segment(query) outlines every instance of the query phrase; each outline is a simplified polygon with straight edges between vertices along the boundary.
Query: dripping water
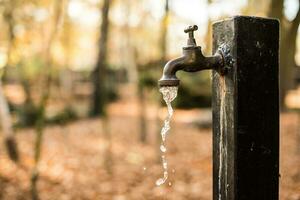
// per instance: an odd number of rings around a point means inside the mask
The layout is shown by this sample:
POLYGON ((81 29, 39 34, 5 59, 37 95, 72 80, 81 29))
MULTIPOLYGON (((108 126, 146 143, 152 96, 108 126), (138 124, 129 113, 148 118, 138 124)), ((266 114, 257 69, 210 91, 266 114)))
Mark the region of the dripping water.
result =
POLYGON ((170 123, 173 113, 173 109, 171 103, 176 97, 177 95, 178 87, 161 87, 159 91, 162 93, 163 97, 164 100, 167 106, 168 114, 165 120, 164 119, 164 124, 161 130, 161 135, 162 139, 161 143, 160 148, 162 155, 161 154, 163 173, 163 177, 158 179, 156 182, 156 185, 159 186, 165 183, 168 178, 168 165, 165 153, 166 153, 167 149, 166 144, 166 138, 167 134, 170 129, 170 123))

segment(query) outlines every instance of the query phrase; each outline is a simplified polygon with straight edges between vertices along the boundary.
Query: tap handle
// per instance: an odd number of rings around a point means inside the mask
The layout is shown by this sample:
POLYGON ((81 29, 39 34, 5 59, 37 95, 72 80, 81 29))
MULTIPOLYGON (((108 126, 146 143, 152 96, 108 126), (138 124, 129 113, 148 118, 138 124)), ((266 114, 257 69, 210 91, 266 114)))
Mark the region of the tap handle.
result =
POLYGON ((191 32, 192 33, 197 30, 198 30, 198 26, 196 25, 192 25, 194 26, 189 26, 184 29, 185 34, 186 33, 190 33, 191 32))
POLYGON ((184 32, 189 34, 189 37, 187 41, 187 46, 190 47, 195 47, 197 46, 196 43, 194 36, 194 31, 198 30, 198 26, 196 25, 191 25, 193 26, 188 26, 188 27, 184 29, 184 32))

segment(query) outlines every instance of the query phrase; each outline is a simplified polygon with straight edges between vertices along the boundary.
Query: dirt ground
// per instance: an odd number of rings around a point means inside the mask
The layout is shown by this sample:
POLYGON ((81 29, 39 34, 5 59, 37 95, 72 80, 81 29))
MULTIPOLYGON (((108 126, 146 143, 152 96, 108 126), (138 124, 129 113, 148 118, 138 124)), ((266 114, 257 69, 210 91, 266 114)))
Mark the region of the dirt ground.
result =
MULTIPOLYGON (((110 117, 107 129, 111 134, 111 144, 107 134, 103 132, 103 122, 99 119, 89 119, 76 121, 63 126, 51 126, 46 129, 43 146, 42 157, 39 167, 41 176, 38 185, 39 195, 42 200, 84 200, 162 200, 212 200, 212 144, 211 129, 200 129, 185 119, 201 115, 201 110, 185 111, 176 110, 167 144, 168 148, 167 157, 169 163, 170 183, 160 187, 155 186, 155 181, 162 176, 162 171, 157 143, 156 134, 158 127, 155 118, 155 111, 148 112, 147 128, 148 132, 148 144, 142 144, 139 140, 138 117, 134 114, 138 111, 134 107, 122 109, 126 106, 122 103, 116 103, 110 107, 110 117)), ((30 199, 30 173, 33 163, 33 152, 34 132, 31 128, 17 131, 17 137, 21 159, 20 164, 16 165, 7 158, 2 144, 0 148, 0 199, 7 200, 13 200, 30 199)), ((296 113, 281 114, 281 118, 280 195, 280 200, 300 200, 300 130, 296 113)), ((3 144, 2 135, 0 143, 3 144)))

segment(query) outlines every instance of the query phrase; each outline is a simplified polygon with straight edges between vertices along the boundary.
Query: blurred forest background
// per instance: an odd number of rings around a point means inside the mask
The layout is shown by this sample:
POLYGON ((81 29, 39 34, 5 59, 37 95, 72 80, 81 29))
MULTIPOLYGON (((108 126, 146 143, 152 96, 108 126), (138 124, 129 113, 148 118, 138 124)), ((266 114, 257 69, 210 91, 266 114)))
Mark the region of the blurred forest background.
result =
POLYGON ((187 38, 183 31, 187 25, 196 24, 200 27, 196 34, 196 40, 207 55, 211 55, 211 26, 214 21, 235 15, 251 15, 278 18, 281 22, 280 60, 281 64, 280 76, 281 108, 281 173, 280 200, 300 200, 300 37, 298 29, 300 21, 299 0, 105 0, 0 0, 0 120, 1 126, 0 143, 0 199, 61 199, 141 200, 160 199, 211 199, 212 188, 211 131, 211 113, 210 109, 211 93, 210 72, 188 75, 180 73, 181 83, 178 96, 173 105, 176 109, 171 132, 168 139, 168 156, 170 172, 170 183, 160 187, 155 187, 155 180, 162 175, 159 150, 160 138, 159 134, 163 119, 166 114, 157 86, 164 65, 169 59, 179 56, 187 38))

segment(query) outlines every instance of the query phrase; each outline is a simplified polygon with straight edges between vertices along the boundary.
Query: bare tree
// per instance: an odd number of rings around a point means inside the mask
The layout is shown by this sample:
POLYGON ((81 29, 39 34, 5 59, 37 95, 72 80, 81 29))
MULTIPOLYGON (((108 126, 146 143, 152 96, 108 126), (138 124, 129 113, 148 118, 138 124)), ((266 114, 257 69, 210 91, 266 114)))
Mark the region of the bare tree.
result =
POLYGON ((144 87, 140 84, 138 84, 137 95, 138 97, 139 113, 140 133, 140 140, 142 143, 146 143, 147 139, 147 131, 146 114, 146 100, 144 91, 144 87))
POLYGON ((106 78, 107 68, 107 48, 109 32, 109 27, 110 23, 109 18, 109 13, 111 5, 113 1, 111 0, 104 0, 103 5, 101 9, 102 14, 102 18, 99 43, 99 50, 97 62, 94 70, 92 74, 92 78, 94 89, 91 105, 91 109, 90 112, 91 116, 102 116, 102 123, 103 129, 107 143, 108 143, 105 154, 104 163, 106 169, 109 174, 113 174, 112 167, 112 151, 111 153, 112 146, 111 135, 109 127, 109 119, 107 114, 106 109, 108 94, 106 86, 107 82, 106 78))
POLYGON ((284 99, 286 95, 287 90, 292 88, 293 84, 296 64, 295 62, 296 44, 297 33, 299 25, 300 19, 300 10, 299 8, 295 18, 291 22, 286 18, 284 14, 284 0, 272 0, 270 4, 268 15, 269 17, 278 18, 281 23, 281 30, 280 35, 281 33, 280 48, 280 89, 281 105, 283 109, 285 107, 284 103, 284 99))
POLYGON ((160 49, 161 57, 160 59, 164 62, 166 61, 167 49, 167 37, 168 33, 169 15, 169 0, 165 0, 164 11, 164 15, 161 22, 160 45, 160 49))
POLYGON ((146 112, 145 108, 146 104, 146 100, 144 92, 144 88, 142 84, 140 84, 138 80, 140 79, 141 71, 139 71, 137 66, 138 54, 137 50, 134 45, 134 37, 132 40, 132 34, 130 24, 131 4, 133 3, 132 0, 126 0, 122 2, 124 2, 125 12, 124 18, 126 19, 126 22, 124 26, 125 41, 126 45, 124 47, 124 51, 126 55, 127 60, 126 64, 127 64, 129 83, 133 86, 134 90, 135 97, 137 97, 138 102, 137 104, 139 112, 139 138, 142 143, 145 143, 147 139, 147 135, 146 112))
POLYGON ((39 198, 37 187, 36 188, 39 175, 38 170, 38 165, 40 160, 44 129, 45 125, 45 112, 47 104, 50 94, 50 90, 52 81, 52 77, 51 75, 53 62, 52 60, 51 51, 55 37, 56 37, 59 29, 59 25, 61 24, 62 20, 64 4, 59 0, 54 1, 54 19, 52 25, 52 29, 50 33, 49 38, 45 47, 45 67, 44 73, 45 79, 43 87, 41 98, 38 105, 37 119, 35 123, 36 137, 34 149, 34 166, 31 173, 31 194, 33 200, 38 200, 39 198))
MULTIPOLYGON (((167 58, 167 38, 168 32, 169 14, 169 0, 165 0, 164 9, 164 13, 163 17, 161 21, 160 44, 160 63, 165 63, 167 58)), ((160 145, 161 135, 160 136, 161 126, 161 122, 159 114, 160 106, 159 104, 158 107, 156 115, 157 133, 157 144, 160 145)), ((159 98, 158 102, 160 102, 161 95, 159 98)), ((158 147, 157 149, 159 149, 158 147)))
MULTIPOLYGON (((3 131, 5 139, 4 139, 7 151, 9 156, 13 161, 17 162, 19 158, 18 153, 17 144, 15 139, 14 134, 11 117, 9 109, 9 106, 3 91, 2 77, 1 76, 0 83, 0 114, 1 124, 3 131)), ((8 27, 8 37, 7 58, 7 62, 5 67, 4 65, 4 76, 7 69, 10 65, 11 55, 15 40, 14 28, 15 26, 14 14, 15 2, 16 1, 12 0, 9 2, 5 2, 5 6, 4 17, 6 23, 8 27)))
POLYGON ((2 128, 5 138, 5 142, 6 148, 8 152, 10 159, 16 162, 18 161, 19 157, 17 145, 14 135, 10 113, 8 104, 5 97, 4 92, 3 94, 2 80, 0 80, 0 112, 1 124, 2 128))
POLYGON ((98 115, 102 116, 106 114, 105 107, 107 102, 106 79, 106 74, 107 68, 106 70, 107 60, 107 47, 109 31, 109 14, 110 6, 112 2, 111 0, 104 0, 104 3, 102 7, 102 15, 101 34, 99 42, 99 50, 97 63, 95 68, 92 74, 92 78, 94 87, 93 98, 92 97, 91 115, 94 116, 98 116, 98 115))

